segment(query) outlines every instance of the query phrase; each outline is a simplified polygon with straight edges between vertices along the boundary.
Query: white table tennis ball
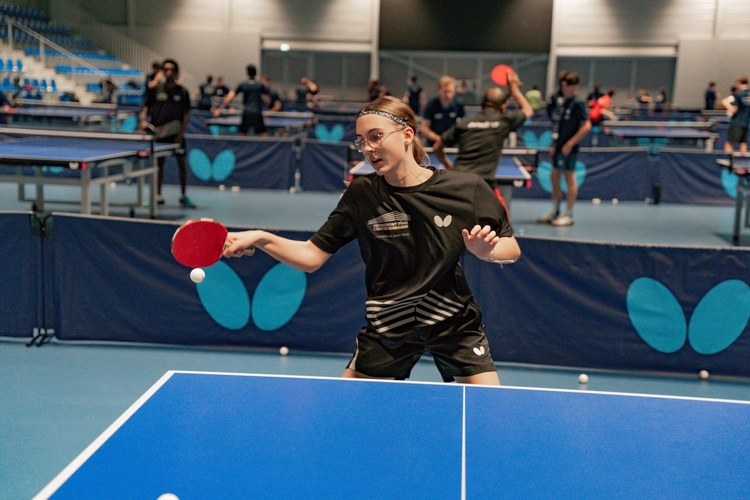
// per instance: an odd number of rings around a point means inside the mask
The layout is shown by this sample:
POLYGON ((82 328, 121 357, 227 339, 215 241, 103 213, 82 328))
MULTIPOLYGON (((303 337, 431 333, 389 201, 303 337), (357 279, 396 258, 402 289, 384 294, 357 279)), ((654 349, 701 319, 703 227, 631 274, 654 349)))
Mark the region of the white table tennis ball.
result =
POLYGON ((703 380, 707 380, 709 377, 709 372, 705 370, 700 370, 699 373, 699 378, 703 380))
POLYGON ((588 383, 589 379, 588 375, 584 374, 580 374, 578 378, 578 380, 580 384, 584 384, 588 383))
POLYGON ((279 350, 279 354, 283 356, 285 356, 289 354, 289 350, 288 347, 284 346, 282 346, 279 350))
POLYGON ((205 278, 205 273, 203 269, 199 268, 194 268, 190 273, 190 279, 195 283, 201 283, 205 278))
POLYGON ((601 204, 601 199, 599 198, 593 198, 592 201, 593 204, 601 204))
POLYGON ((157 498, 157 500, 179 500, 179 498, 175 495, 171 493, 164 493, 157 498))
POLYGON ((620 201, 616 198, 613 198, 612 200, 612 204, 618 204, 619 202, 620 201))

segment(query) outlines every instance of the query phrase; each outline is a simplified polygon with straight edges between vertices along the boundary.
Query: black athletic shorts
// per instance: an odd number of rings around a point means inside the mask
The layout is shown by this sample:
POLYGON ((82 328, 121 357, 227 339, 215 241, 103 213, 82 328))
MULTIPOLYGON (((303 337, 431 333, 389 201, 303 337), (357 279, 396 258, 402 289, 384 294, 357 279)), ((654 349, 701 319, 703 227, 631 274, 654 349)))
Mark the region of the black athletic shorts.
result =
POLYGON ((465 308, 463 312, 452 318, 434 325, 422 328, 409 335, 400 343, 395 346, 386 345, 375 331, 365 328, 357 334, 357 345, 354 354, 347 367, 367 376, 403 380, 408 378, 413 367, 425 352, 430 353, 445 382, 452 382, 456 376, 463 377, 496 370, 490 352, 488 341, 483 330, 481 313, 476 303, 472 300, 465 308))
POLYGON ((748 127, 729 127, 728 133, 727 142, 734 144, 747 143, 748 133, 748 127))
MULTIPOLYGON (((186 153, 186 145, 184 135, 179 143, 180 147, 176 149, 174 155, 177 156, 184 156, 186 153)), ((164 143, 173 144, 177 142, 175 140, 178 136, 174 135, 172 136, 160 138, 155 141, 158 143, 164 143)))
POLYGON ((267 131, 262 115, 250 114, 243 114, 241 123, 239 127, 239 133, 246 134, 251 127, 257 135, 267 131))

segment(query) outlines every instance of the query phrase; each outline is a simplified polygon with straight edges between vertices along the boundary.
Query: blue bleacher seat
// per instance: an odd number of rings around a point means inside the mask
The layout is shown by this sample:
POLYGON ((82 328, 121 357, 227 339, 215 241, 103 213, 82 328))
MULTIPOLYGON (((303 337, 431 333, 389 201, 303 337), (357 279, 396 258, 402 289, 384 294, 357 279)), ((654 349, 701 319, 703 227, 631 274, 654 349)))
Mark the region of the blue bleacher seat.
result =
POLYGON ((48 85, 46 79, 42 79, 40 83, 40 87, 43 91, 47 92, 46 91, 50 90, 48 85))
POLYGON ((39 88, 40 86, 38 79, 32 79, 31 84, 34 88, 39 88))
POLYGON ((13 66, 13 61, 10 59, 8 59, 6 65, 6 71, 13 72, 15 71, 14 64, 13 66))
POLYGON ((25 70, 25 68, 21 59, 17 59, 16 64, 16 71, 19 72, 24 72, 25 70))
POLYGON ((58 90, 55 79, 51 79, 50 82, 50 90, 53 92, 58 92, 58 90))

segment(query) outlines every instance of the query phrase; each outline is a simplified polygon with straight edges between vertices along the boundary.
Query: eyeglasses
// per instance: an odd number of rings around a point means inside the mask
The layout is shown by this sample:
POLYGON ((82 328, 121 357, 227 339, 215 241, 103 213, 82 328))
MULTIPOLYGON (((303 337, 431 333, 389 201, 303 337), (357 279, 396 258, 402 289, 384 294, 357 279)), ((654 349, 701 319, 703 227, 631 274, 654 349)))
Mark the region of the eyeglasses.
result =
POLYGON ((384 140, 390 135, 396 132, 404 130, 403 126, 402 128, 398 129, 385 133, 371 133, 366 137, 357 137, 353 142, 354 149, 360 153, 363 152, 366 144, 368 144, 374 149, 379 148, 384 140))

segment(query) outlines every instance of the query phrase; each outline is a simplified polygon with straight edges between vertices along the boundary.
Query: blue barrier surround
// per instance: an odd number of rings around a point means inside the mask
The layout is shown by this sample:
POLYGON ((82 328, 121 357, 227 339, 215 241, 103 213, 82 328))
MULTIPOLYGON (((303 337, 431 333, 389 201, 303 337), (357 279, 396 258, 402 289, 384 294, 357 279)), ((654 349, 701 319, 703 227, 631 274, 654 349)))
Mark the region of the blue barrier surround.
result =
MULTIPOLYGON (((108 341, 267 348, 284 344, 298 351, 352 352, 355 334, 364 324, 364 267, 356 244, 347 245, 316 273, 285 272, 274 259, 260 252, 254 258, 222 260, 216 269, 232 280, 216 279, 209 290, 190 282, 188 269, 176 263, 168 252, 175 223, 54 214, 54 231, 46 238, 32 236, 27 214, 0 216, 0 228, 17 237, 4 242, 3 255, 11 265, 0 283, 7 295, 20 298, 7 304, 0 320, 0 333, 16 336, 28 335, 31 319, 39 320, 39 303, 44 299, 54 310, 53 324, 47 324, 61 340, 108 341), (225 326, 216 318, 235 315, 243 301, 247 314, 238 325, 225 326), (285 313, 276 326, 268 327, 268 318, 285 313), (291 281, 263 279, 268 276, 293 276, 291 281), (39 259, 51 264, 44 272, 39 271, 39 259), (289 296, 301 297, 289 309, 289 296)), ((482 262, 468 254, 463 259, 463 267, 482 310, 495 361, 610 369, 647 370, 693 373, 702 368, 721 375, 750 377, 748 320, 750 316, 750 248, 706 248, 565 241, 521 236, 519 242, 524 254, 517 263, 503 267, 482 262)), ((311 232, 281 231, 282 236, 302 240, 310 238, 311 232)))

